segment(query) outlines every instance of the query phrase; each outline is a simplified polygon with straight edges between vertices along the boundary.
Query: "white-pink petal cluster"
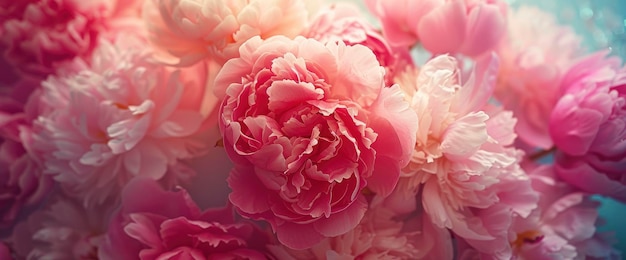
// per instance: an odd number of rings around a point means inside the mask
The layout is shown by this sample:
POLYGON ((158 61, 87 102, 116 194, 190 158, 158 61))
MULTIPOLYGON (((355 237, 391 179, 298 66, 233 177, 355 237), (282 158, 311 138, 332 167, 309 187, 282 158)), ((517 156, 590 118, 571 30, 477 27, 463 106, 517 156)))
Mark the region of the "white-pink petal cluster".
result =
POLYGON ((42 106, 43 113, 36 122, 35 146, 45 160, 46 171, 66 188, 90 201, 102 201, 109 196, 115 196, 130 178, 141 175, 172 184, 178 180, 187 178, 192 173, 178 161, 201 155, 206 144, 199 138, 207 119, 209 108, 204 107, 214 98, 206 91, 206 68, 201 64, 183 71, 173 69, 151 62, 149 53, 142 50, 140 46, 145 46, 145 41, 127 36, 127 40, 118 40, 113 44, 103 40, 88 64, 79 59, 62 75, 51 77, 43 83, 42 106))
POLYGON ((408 71, 406 75, 398 77, 398 82, 405 91, 413 109, 418 115, 418 124, 417 139, 411 162, 404 170, 404 177, 409 178, 411 183, 406 189, 414 194, 421 190, 421 202, 426 212, 437 226, 451 229, 457 235, 477 243, 480 250, 500 253, 504 257, 511 254, 507 243, 500 243, 499 238, 507 231, 501 227, 506 227, 512 216, 512 211, 526 216, 534 207, 536 196, 530 188, 530 181, 519 166, 520 152, 511 146, 515 138, 512 127, 516 124, 511 112, 499 110, 486 104, 494 85, 497 61, 492 58, 478 63, 472 76, 463 84, 456 60, 448 56, 437 56, 418 71, 408 71))
POLYGON ((216 0, 146 0, 144 6, 144 18, 147 27, 150 32, 152 42, 162 50, 163 58, 168 62, 184 65, 188 65, 209 57, 223 63, 229 59, 239 56, 238 49, 245 41, 255 36, 259 36, 264 39, 276 35, 294 37, 300 33, 306 25, 308 14, 304 0, 255 0, 251 1, 237 0, 230 1, 216 0))
POLYGON ((497 53, 500 59, 500 68, 498 74, 498 82, 494 94, 498 101, 502 103, 505 108, 512 111, 518 120, 515 130, 521 140, 532 146, 548 149, 554 144, 550 138, 548 127, 551 112, 556 104, 558 97, 559 86, 563 76, 573 63, 581 48, 581 39, 568 27, 558 25, 554 16, 537 8, 524 6, 510 13, 508 17, 508 34, 497 49, 497 53))

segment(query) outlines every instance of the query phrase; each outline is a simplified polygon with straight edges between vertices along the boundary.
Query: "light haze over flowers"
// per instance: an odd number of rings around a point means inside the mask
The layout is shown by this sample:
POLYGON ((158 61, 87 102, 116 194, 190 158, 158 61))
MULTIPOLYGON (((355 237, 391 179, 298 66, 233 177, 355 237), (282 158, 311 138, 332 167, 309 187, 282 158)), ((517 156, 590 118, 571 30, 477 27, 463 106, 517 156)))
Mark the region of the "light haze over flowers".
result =
POLYGON ((573 32, 572 28, 558 25, 554 16, 534 7, 524 6, 510 12, 508 18, 508 34, 496 50, 501 61, 498 76, 498 81, 494 95, 505 108, 512 111, 518 120, 515 131, 521 140, 534 147, 549 149, 553 146, 548 127, 551 113, 559 97, 559 86, 563 76, 573 63, 581 48, 581 38, 573 32))
POLYGON ((126 35, 124 40, 120 39, 114 44, 102 40, 89 65, 77 58, 64 75, 51 77, 43 83, 42 105, 45 111, 36 122, 35 146, 45 160, 46 172, 50 174, 67 189, 88 201, 101 201, 118 193, 128 180, 136 176, 146 176, 172 184, 193 174, 190 170, 177 161, 200 155, 206 146, 198 136, 203 130, 208 115, 203 106, 206 101, 214 98, 205 88, 206 69, 202 64, 182 71, 172 69, 149 61, 149 54, 142 49, 146 42, 126 35))
POLYGON ((88 57, 98 44, 99 34, 119 26, 126 17, 138 17, 137 0, 119 1, 97 0, 93 1, 73 0, 25 0, 21 1, 3 0, 0 4, 0 12, 2 16, 0 20, 0 50, 5 60, 22 74, 42 79, 54 72, 61 63, 70 61, 76 57, 88 57))
POLYGON ((266 38, 275 35, 282 35, 288 37, 295 37, 305 28, 308 15, 304 0, 234 0, 230 1, 216 0, 146 0, 144 6, 144 18, 147 27, 150 32, 152 42, 163 51, 162 58, 167 62, 183 65, 188 65, 209 57, 221 64, 231 58, 237 57, 239 46, 249 39, 255 36, 266 38))
POLYGON ((269 233, 265 233, 250 223, 234 221, 232 207, 217 208, 201 211, 185 190, 178 188, 173 191, 164 191, 155 180, 140 177, 131 181, 126 187, 122 194, 122 207, 110 224, 105 244, 101 251, 99 256, 103 259, 131 260, 136 259, 207 259, 267 259, 267 250, 265 246, 269 241, 269 233))
POLYGON ((501 239, 512 217, 512 211, 525 216, 535 207, 536 196, 530 187, 530 181, 518 164, 521 154, 511 146, 515 138, 513 128, 515 121, 510 112, 497 109, 486 104, 494 85, 497 63, 495 58, 485 60, 478 63, 472 76, 463 84, 460 77, 460 70, 455 59, 448 56, 443 55, 434 58, 425 64, 418 72, 410 70, 397 78, 397 83, 401 85, 411 103, 411 107, 417 114, 419 127, 415 134, 417 138, 411 162, 403 171, 403 178, 410 178, 410 184, 405 188, 405 192, 416 195, 420 192, 422 206, 436 226, 450 229, 457 235, 466 239, 479 250, 505 258, 511 254, 507 243, 501 239))
POLYGON ((626 202, 626 67, 622 67, 621 59, 613 57, 605 57, 607 52, 598 52, 583 59, 576 63, 566 74, 561 85, 562 94, 556 105, 550 118, 550 133, 558 150, 556 158, 556 171, 560 178, 585 191, 601 194, 626 202))
POLYGON ((504 35, 506 31, 506 17, 507 7, 504 1, 497 0, 366 0, 366 4, 372 13, 380 20, 383 27, 384 34, 388 39, 390 43, 397 46, 410 47, 418 42, 427 50, 433 54, 458 53, 473 57, 482 55, 493 49, 504 35))
POLYGON ((11 238, 12 247, 19 259, 96 259, 111 215, 116 208, 116 204, 108 202, 101 204, 95 204, 85 207, 81 200, 60 193, 53 195, 46 207, 34 213, 26 220, 17 225, 11 238))
POLYGON ((228 61, 220 71, 215 81, 215 90, 219 97, 224 97, 219 124, 224 138, 224 146, 235 166, 228 179, 231 189, 230 200, 244 216, 269 222, 281 243, 295 249, 308 248, 325 238, 345 234, 358 224, 366 209, 366 201, 361 192, 366 186, 380 195, 389 194, 395 186, 402 167, 407 164, 412 149, 411 145, 416 127, 415 115, 409 108, 397 86, 384 88, 384 71, 371 50, 362 45, 346 46, 343 42, 323 44, 315 40, 298 37, 294 40, 280 36, 264 40, 257 36, 242 45, 239 58, 228 61))

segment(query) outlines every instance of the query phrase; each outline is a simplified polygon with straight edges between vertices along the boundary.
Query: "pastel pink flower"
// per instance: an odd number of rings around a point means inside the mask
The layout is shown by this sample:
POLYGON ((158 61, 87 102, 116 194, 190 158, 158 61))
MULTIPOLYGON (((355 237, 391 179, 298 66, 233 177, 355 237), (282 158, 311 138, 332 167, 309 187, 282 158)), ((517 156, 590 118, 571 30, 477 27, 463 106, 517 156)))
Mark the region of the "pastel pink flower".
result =
POLYGON ((415 115, 409 108, 397 86, 384 88, 384 71, 371 50, 362 45, 346 46, 343 42, 323 44, 316 40, 297 37, 294 41, 280 35, 266 40, 256 37, 242 45, 239 58, 228 61, 216 76, 215 89, 219 96, 224 98, 221 108, 220 126, 224 139, 224 146, 235 166, 227 182, 233 191, 229 199, 245 217, 268 221, 281 242, 290 248, 301 249, 312 246, 324 238, 344 234, 356 226, 363 216, 367 204, 361 191, 366 187, 383 196, 389 194, 395 186, 402 167, 408 163, 416 126, 415 115))
POLYGON ((574 61, 581 48, 581 38, 575 34, 571 28, 558 25, 554 16, 537 8, 524 6, 511 12, 508 17, 508 34, 497 49, 497 53, 501 60, 496 89, 494 94, 498 101, 507 109, 512 111, 518 120, 515 131, 519 136, 520 140, 533 147, 548 149, 553 145, 549 132, 549 123, 550 115, 559 97, 559 85, 562 78, 574 61))
POLYGON ((390 43, 405 47, 411 46, 419 40, 424 48, 434 54, 458 53, 473 57, 479 56, 493 49, 505 34, 506 30, 506 2, 498 0, 428 0, 411 1, 405 0, 367 0, 366 3, 375 16, 381 21, 385 35, 390 43))
POLYGON ((621 200, 626 201, 626 143, 626 68, 621 68, 621 61, 615 57, 605 58, 606 52, 599 52, 581 60, 574 65, 564 77, 560 90, 563 94, 556 104, 550 118, 550 133, 559 152, 556 157, 556 171, 559 177, 573 185, 588 192, 601 194, 621 200))
MULTIPOLYGON (((538 207, 526 217, 516 216, 510 228, 509 242, 514 252, 513 259, 612 259, 619 254, 616 250, 612 249, 610 243, 602 238, 602 234, 597 234, 595 226, 598 220, 597 202, 590 199, 589 195, 578 191, 567 183, 557 180, 551 165, 540 165, 530 173, 533 189, 539 193, 538 207)), ((493 256, 483 254, 482 258, 489 258, 493 256)), ((463 247, 460 251, 466 251, 463 247)))
POLYGON ((201 135, 212 107, 205 105, 217 103, 206 87, 206 68, 203 64, 180 71, 151 62, 150 53, 141 49, 147 42, 136 38, 126 36, 114 43, 102 41, 89 63, 79 59, 69 66, 70 70, 43 82, 42 106, 44 111, 35 123, 35 146, 42 155, 48 173, 73 193, 84 198, 85 202, 102 201, 118 193, 129 180, 136 176, 147 176, 173 185, 193 174, 180 160, 192 158, 203 153, 206 146, 201 135))
POLYGON ((0 20, 0 50, 4 58, 13 67, 23 74, 41 79, 52 73, 59 64, 70 61, 76 57, 87 57, 97 45, 99 36, 103 31, 112 30, 114 18, 132 14, 129 10, 137 1, 112 1, 48 0, 25 0, 16 5, 15 1, 3 0, 11 4, 3 3, 0 7, 7 16, 0 20))
POLYGON ((233 211, 231 207, 217 208, 207 210, 202 212, 183 189, 177 189, 173 191, 165 191, 152 179, 140 177, 134 179, 127 185, 122 194, 122 207, 111 223, 107 234, 106 243, 99 256, 104 259, 208 259, 268 259, 265 247, 269 240, 268 234, 246 222, 236 222, 233 218, 233 211))
POLYGON ((385 38, 379 33, 377 29, 361 16, 360 10, 357 6, 347 3, 337 3, 326 6, 318 12, 303 34, 306 37, 313 38, 324 43, 329 42, 342 42, 349 45, 361 44, 371 49, 376 56, 379 62, 386 69, 385 78, 388 85, 391 85, 396 73, 402 70, 409 64, 413 63, 410 56, 408 48, 392 48, 385 38))
POLYGON ((11 247, 19 259, 97 259, 98 255, 110 217, 116 208, 116 204, 109 201, 102 204, 95 204, 85 207, 80 199, 73 198, 65 194, 58 193, 49 198, 49 202, 46 207, 34 212, 29 218, 17 225, 10 239, 11 247))
POLYGON ((398 84, 402 85, 411 103, 411 107, 418 115, 418 129, 411 162, 403 171, 403 177, 408 178, 410 183, 404 190, 414 196, 420 193, 421 204, 436 226, 450 229, 458 236, 466 239, 483 252, 497 252, 506 258, 508 244, 500 238, 506 234, 506 227, 510 222, 514 212, 526 216, 535 206, 536 196, 530 187, 530 181, 518 164, 522 154, 511 146, 516 137, 513 131, 515 120, 509 111, 503 111, 486 104, 494 87, 497 62, 494 57, 477 63, 475 70, 470 79, 463 83, 460 77, 460 70, 455 59, 448 56, 438 56, 425 64, 418 72, 408 70, 406 75, 398 77, 398 84))
POLYGON ((299 34, 306 24, 308 14, 303 0, 259 0, 247 1, 237 0, 233 1, 211 0, 146 0, 144 7, 144 19, 151 34, 152 42, 163 51, 162 58, 167 62, 182 65, 189 65, 208 57, 212 58, 221 64, 231 58, 237 57, 239 46, 247 40, 255 36, 266 38, 275 35, 283 35, 289 37, 294 37, 299 34))
MULTIPOLYGON (((42 166, 35 156, 29 150, 30 142, 31 124, 34 117, 30 110, 26 112, 23 104, 9 97, 1 96, 0 101, 0 230, 9 231, 24 208, 35 208, 48 193, 52 186, 52 179, 48 176, 43 175, 42 166)), ((30 105, 26 105, 26 110, 30 109, 30 105)))

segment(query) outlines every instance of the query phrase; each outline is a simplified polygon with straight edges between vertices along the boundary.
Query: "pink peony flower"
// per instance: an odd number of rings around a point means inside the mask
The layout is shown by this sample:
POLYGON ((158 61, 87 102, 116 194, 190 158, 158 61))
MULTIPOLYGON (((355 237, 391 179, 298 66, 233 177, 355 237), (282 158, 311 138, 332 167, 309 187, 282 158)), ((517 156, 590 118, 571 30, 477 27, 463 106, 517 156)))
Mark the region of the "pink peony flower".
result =
MULTIPOLYGON (((611 248, 610 242, 603 239, 602 234, 596 233, 595 225, 598 221, 597 202, 591 200, 587 194, 579 192, 566 183, 557 180, 552 166, 542 165, 531 171, 530 175, 533 189, 539 193, 538 207, 531 212, 527 217, 516 216, 510 227, 508 240, 513 250, 513 259, 616 259, 615 256, 619 256, 619 252, 611 248)), ((478 254, 463 251, 474 251, 461 245, 461 255, 478 254)), ((488 259, 492 257, 483 253, 482 257, 488 259)))
POLYGON ((60 193, 52 197, 46 208, 36 211, 26 220, 17 225, 10 240, 12 248, 19 259, 97 259, 99 252, 109 220, 116 207, 116 203, 93 204, 87 207, 79 200, 60 193))
POLYGON ((114 20, 131 14, 138 15, 137 10, 133 13, 131 9, 137 1, 107 1, 103 0, 91 1, 69 0, 26 0, 17 2, 10 0, 3 0, 0 4, 0 13, 6 14, 0 21, 0 51, 9 64, 23 74, 41 79, 54 72, 55 68, 63 62, 68 62, 77 57, 87 57, 97 45, 99 34, 104 31, 115 30, 114 20))
POLYGON ((408 49, 402 48, 392 48, 387 41, 360 13, 359 7, 346 3, 336 3, 325 7, 316 15, 306 31, 302 34, 306 37, 313 38, 323 43, 330 42, 342 42, 348 45, 362 44, 371 49, 376 56, 380 64, 386 69, 385 78, 387 84, 391 85, 394 77, 397 72, 402 70, 409 64, 413 64, 408 49))
POLYGON ((418 131, 414 132, 417 137, 411 162, 404 170, 403 177, 410 179, 404 192, 414 196, 421 192, 421 202, 425 211, 437 227, 450 229, 458 236, 464 238, 483 252, 496 252, 504 258, 511 253, 507 243, 500 238, 505 234, 514 212, 526 216, 535 206, 536 196, 530 187, 530 181, 518 164, 522 154, 511 146, 515 138, 513 130, 515 120, 509 111, 501 111, 486 104, 494 85, 497 63, 495 58, 479 62, 470 79, 463 86, 460 77, 460 72, 455 59, 448 56, 438 56, 427 63, 418 72, 410 70, 398 78, 398 84, 402 85, 411 103, 412 108, 418 115, 418 131))
POLYGON ((88 67, 78 58, 69 68, 81 68, 51 77, 43 83, 44 90, 41 98, 45 112, 36 121, 35 146, 44 159, 47 173, 52 174, 56 180, 73 193, 84 198, 86 202, 103 201, 108 197, 117 194, 131 178, 142 175, 173 184, 188 177, 193 173, 178 161, 197 156, 203 153, 206 146, 201 135, 215 99, 205 88, 206 68, 201 64, 181 71, 177 71, 149 61, 149 54, 140 49, 146 42, 127 36, 126 41, 120 40, 113 44, 102 41, 88 67))
POLYGON ((559 97, 558 87, 564 74, 572 64, 580 49, 581 38, 574 34, 571 28, 558 25, 553 15, 532 7, 522 7, 510 13, 508 21, 508 34, 497 49, 501 62, 496 89, 494 95, 505 108, 512 111, 518 120, 515 131, 522 141, 534 147, 549 149, 553 144, 550 136, 548 127, 550 115, 559 97))
POLYGON ((280 242, 291 248, 300 249, 312 246, 324 238, 344 234, 356 226, 363 216, 367 204, 361 192, 366 186, 382 196, 390 193, 395 186, 402 167, 407 164, 412 148, 411 143, 414 139, 415 115, 409 108, 397 86, 384 88, 383 69, 370 49, 362 45, 346 46, 343 42, 323 44, 315 40, 298 37, 294 40, 278 36, 266 40, 256 37, 242 45, 239 58, 228 61, 217 75, 215 89, 219 96, 224 97, 221 109, 220 125, 224 139, 225 148, 235 166, 227 182, 233 191, 229 199, 245 217, 269 221, 280 242))
POLYGON ((110 224, 106 240, 106 244, 99 256, 104 259, 222 259, 268 259, 265 247, 269 240, 268 234, 263 232, 249 223, 234 221, 231 207, 201 211, 191 199, 185 190, 165 191, 152 179, 139 177, 133 180, 127 185, 122 194, 122 208, 110 224))
POLYGON ((52 181, 50 177, 44 175, 40 164, 29 149, 30 143, 31 123, 35 115, 29 111, 32 107, 30 102, 26 107, 25 111, 24 105, 13 99, 8 97, 2 96, 0 99, 0 230, 5 231, 10 231, 10 229, 24 207, 34 207, 41 201, 50 190, 52 186, 52 181))
POLYGON ((613 197, 626 202, 626 131, 626 68, 621 68, 621 61, 617 58, 604 58, 607 52, 600 52, 581 60, 569 70, 562 81, 561 90, 563 94, 557 103, 550 117, 550 133, 558 150, 556 158, 556 171, 560 178, 585 191, 613 197))
POLYGON ((407 47, 411 46, 419 40, 425 49, 435 54, 458 53, 473 57, 477 57, 493 49, 505 34, 506 26, 506 2, 498 0, 421 0, 417 1, 399 0, 366 0, 367 5, 374 15, 381 21, 385 35, 391 43, 398 46, 407 47))
POLYGON ((306 7, 303 0, 256 0, 252 1, 192 0, 146 0, 144 7, 144 19, 151 34, 151 41, 163 51, 163 57, 167 62, 182 65, 189 65, 208 57, 215 59, 221 64, 231 58, 237 57, 239 46, 247 40, 255 36, 266 38, 275 35, 294 37, 299 34, 306 24, 307 14, 306 7))

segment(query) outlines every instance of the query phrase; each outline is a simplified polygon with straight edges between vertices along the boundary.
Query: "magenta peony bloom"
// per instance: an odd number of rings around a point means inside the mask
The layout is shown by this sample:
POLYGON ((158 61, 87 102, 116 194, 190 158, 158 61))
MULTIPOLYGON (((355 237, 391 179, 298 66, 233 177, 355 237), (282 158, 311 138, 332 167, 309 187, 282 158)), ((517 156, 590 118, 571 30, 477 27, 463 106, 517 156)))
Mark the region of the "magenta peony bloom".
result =
POLYGON ((361 192, 367 185, 374 192, 384 195, 389 194, 395 186, 402 167, 407 164, 411 153, 416 121, 415 115, 409 108, 398 87, 384 88, 383 69, 370 49, 361 45, 347 46, 343 42, 323 44, 315 40, 299 37, 294 40, 277 36, 264 41, 259 36, 250 40, 239 49, 241 57, 228 61, 218 74, 215 82, 216 92, 223 97, 220 122, 225 148, 236 166, 227 180, 233 191, 229 199, 245 217, 269 221, 280 242, 291 248, 300 249, 312 246, 324 238, 344 234, 356 226, 363 216, 367 203, 361 192))
POLYGON ((532 7, 521 7, 509 14, 508 25, 508 35, 496 50, 501 60, 496 89, 494 94, 498 101, 502 103, 505 108, 512 111, 518 120, 515 131, 519 136, 520 140, 533 147, 548 149, 553 145, 548 128, 550 115, 559 97, 558 88, 563 76, 572 64, 581 48, 581 39, 575 34, 571 28, 558 25, 553 15, 532 7))
POLYGON ((459 53, 467 56, 476 57, 486 53, 494 48, 505 34, 506 26, 506 2, 499 0, 421 0, 417 1, 401 0, 366 0, 367 5, 374 15, 381 21, 385 35, 391 44, 398 46, 407 47, 411 46, 419 40, 423 47, 434 54, 459 53))
POLYGON ((269 241, 268 233, 263 232, 249 223, 234 221, 231 207, 201 211, 191 199, 185 190, 165 191, 152 179, 139 177, 134 179, 127 185, 122 194, 122 207, 110 224, 105 244, 99 256, 103 259, 131 260, 136 259, 267 259, 266 245, 269 241))
POLYGON ((162 57, 167 62, 186 66, 208 57, 215 59, 218 63, 222 64, 231 58, 237 57, 239 46, 249 39, 255 36, 266 38, 275 35, 283 35, 289 37, 295 37, 304 29, 308 16, 306 7, 303 0, 261 0, 245 1, 237 0, 233 1, 213 0, 146 0, 143 11, 146 25, 151 34, 151 40, 163 53, 162 57))
POLYGON ((42 105, 45 111, 35 123, 35 147, 43 156, 47 172, 73 193, 84 198, 86 202, 101 201, 118 193, 133 176, 148 176, 172 185, 194 174, 178 160, 192 158, 203 153, 206 146, 201 135, 204 130, 211 107, 204 106, 216 102, 205 86, 207 70, 202 64, 179 71, 149 61, 150 55, 141 49, 147 42, 126 36, 125 41, 120 39, 113 45, 105 41, 101 42, 88 66, 79 58, 68 68, 76 70, 62 73, 43 82, 42 105))
POLYGON ((626 68, 621 68, 621 61, 617 58, 604 58, 606 52, 600 52, 581 60, 568 71, 563 80, 561 87, 563 94, 556 105, 550 117, 550 132, 558 151, 556 158, 556 171, 559 177, 573 185, 588 192, 606 195, 626 202, 626 68))
POLYGON ((386 69, 385 78, 388 85, 391 85, 396 73, 402 70, 407 66, 412 63, 408 48, 392 48, 387 41, 360 13, 358 7, 347 3, 337 3, 327 6, 319 11, 303 34, 306 37, 313 38, 323 43, 330 42, 342 42, 349 45, 361 44, 371 49, 376 56, 380 64, 386 69))
POLYGON ((21 73, 41 79, 54 72, 57 66, 64 62, 68 62, 77 57, 88 57, 98 43, 98 38, 100 33, 107 30, 114 30, 114 20, 131 14, 138 15, 137 11, 132 12, 132 8, 136 9, 137 0, 121 1, 110 1, 100 0, 92 1, 70 0, 25 0, 21 1, 1 0, 8 3, 0 3, 0 14, 7 15, 0 18, 0 50, 4 58, 10 65, 21 73))
POLYGON ((513 129, 515 121, 510 112, 499 110, 486 104, 494 85, 497 63, 495 58, 478 63, 474 72, 470 79, 462 85, 459 68, 455 59, 448 56, 438 56, 426 63, 419 72, 410 70, 396 79, 405 91, 413 109, 418 115, 418 131, 411 162, 403 171, 403 177, 409 179, 409 184, 404 189, 405 197, 421 195, 420 199, 424 209, 437 227, 450 229, 458 236, 463 238, 483 252, 497 253, 505 258, 511 254, 508 243, 502 239, 513 216, 513 212, 526 216, 535 206, 536 196, 530 187, 530 181, 518 164, 522 155, 512 147, 515 136, 513 129))
POLYGON ((43 175, 42 167, 35 156, 29 151, 31 128, 31 123, 35 116, 32 112, 27 110, 32 109, 32 102, 26 105, 26 112, 24 105, 11 98, 4 96, 0 98, 0 231, 10 230, 14 222, 19 215, 23 207, 32 207, 38 205, 52 187, 52 179, 48 176, 43 175))
POLYGON ((10 240, 12 248, 19 259, 97 259, 109 220, 117 205, 108 201, 102 204, 95 204, 85 207, 81 200, 59 193, 51 197, 47 206, 35 212, 26 220, 16 225, 10 240))

